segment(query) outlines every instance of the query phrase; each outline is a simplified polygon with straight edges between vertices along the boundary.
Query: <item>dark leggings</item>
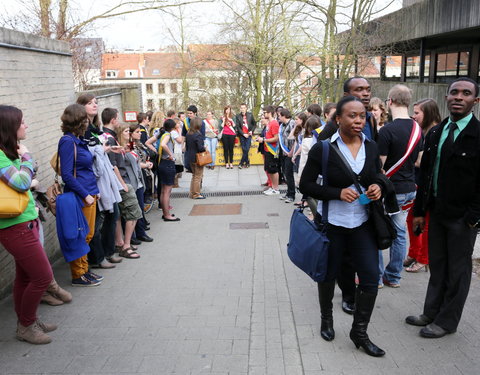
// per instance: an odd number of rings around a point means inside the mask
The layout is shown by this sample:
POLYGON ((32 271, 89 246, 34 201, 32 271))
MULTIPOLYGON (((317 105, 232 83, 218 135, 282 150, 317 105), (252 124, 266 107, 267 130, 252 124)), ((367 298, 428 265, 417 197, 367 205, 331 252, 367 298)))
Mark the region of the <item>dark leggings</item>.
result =
POLYGON ((373 294, 377 294, 378 290, 378 251, 375 240, 373 227, 368 220, 360 226, 352 229, 336 226, 329 224, 327 228, 327 236, 330 240, 330 244, 328 254, 328 266, 327 275, 325 281, 333 281, 338 277, 345 250, 351 254, 353 266, 359 277, 359 289, 365 292, 373 294))
POLYGON ((224 134, 222 137, 224 152, 225 164, 229 164, 233 163, 233 153, 235 141, 235 135, 228 135, 224 134))

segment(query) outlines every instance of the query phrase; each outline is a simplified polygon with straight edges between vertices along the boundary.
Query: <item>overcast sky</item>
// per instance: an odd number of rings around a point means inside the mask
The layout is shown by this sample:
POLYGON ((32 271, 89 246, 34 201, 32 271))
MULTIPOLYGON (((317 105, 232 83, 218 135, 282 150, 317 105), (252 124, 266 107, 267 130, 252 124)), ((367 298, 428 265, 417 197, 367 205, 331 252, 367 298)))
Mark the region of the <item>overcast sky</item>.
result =
MULTIPOLYGON (((160 11, 148 11, 97 22, 94 27, 86 36, 103 38, 107 48, 155 48, 175 44, 174 40, 169 33, 168 29, 172 30, 174 34, 178 35, 178 29, 174 18, 160 11)), ((201 43, 221 42, 218 33, 219 28, 217 24, 226 21, 225 11, 221 5, 221 0, 210 3, 194 4, 185 6, 186 29, 187 43, 201 43)), ((70 0, 71 8, 84 18, 98 14, 115 4, 118 0, 70 0)), ((15 13, 24 5, 30 3, 38 3, 38 0, 0 0, 0 13, 15 13)), ((390 7, 390 12, 401 7, 401 0, 396 0, 394 5, 390 7)), ((388 0, 379 0, 380 4, 385 4, 388 0)), ((231 0, 234 2, 239 0, 231 0)))

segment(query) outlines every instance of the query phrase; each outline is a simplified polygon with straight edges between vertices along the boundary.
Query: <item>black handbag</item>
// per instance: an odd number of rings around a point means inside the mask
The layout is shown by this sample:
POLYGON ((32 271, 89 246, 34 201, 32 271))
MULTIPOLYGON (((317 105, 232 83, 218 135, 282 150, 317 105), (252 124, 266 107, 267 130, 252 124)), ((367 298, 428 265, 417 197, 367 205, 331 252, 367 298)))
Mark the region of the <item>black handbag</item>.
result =
MULTIPOLYGON (((303 213, 303 207, 294 210, 291 218, 290 229, 289 242, 287 246, 287 252, 290 260, 316 282, 323 282, 327 274, 329 241, 326 234, 326 230, 328 221, 328 201, 324 201, 322 207, 322 218, 319 226, 307 218, 303 213)), ((322 165, 323 183, 326 184, 326 174, 329 150, 329 146, 328 142, 323 142, 322 165)))
MULTIPOLYGON (((369 209, 369 217, 375 229, 375 238, 378 249, 383 250, 388 249, 396 238, 397 236, 397 232, 393 224, 391 217, 386 213, 382 198, 379 200, 368 203, 369 209)), ((362 191, 359 183, 358 182, 358 177, 352 169, 350 165, 336 145, 332 147, 332 148, 341 159, 351 176, 357 192, 361 195, 362 191)))

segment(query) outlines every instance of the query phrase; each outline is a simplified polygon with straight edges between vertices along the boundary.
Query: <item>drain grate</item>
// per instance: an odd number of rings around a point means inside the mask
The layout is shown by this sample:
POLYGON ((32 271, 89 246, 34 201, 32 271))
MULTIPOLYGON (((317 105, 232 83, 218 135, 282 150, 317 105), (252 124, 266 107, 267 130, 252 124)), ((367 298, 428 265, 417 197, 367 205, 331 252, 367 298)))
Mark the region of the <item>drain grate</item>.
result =
POLYGON ((267 229, 269 228, 268 223, 264 222, 248 222, 244 223, 230 223, 230 229, 239 229, 243 230, 250 229, 267 229))
MULTIPOLYGON (((239 196, 263 195, 263 190, 252 190, 248 191, 224 191, 206 192, 201 194, 207 197, 216 197, 239 196)), ((189 197, 189 193, 187 192, 174 192, 171 194, 171 198, 187 198, 189 197)), ((281 195, 282 194, 286 194, 287 190, 280 190, 281 195)))

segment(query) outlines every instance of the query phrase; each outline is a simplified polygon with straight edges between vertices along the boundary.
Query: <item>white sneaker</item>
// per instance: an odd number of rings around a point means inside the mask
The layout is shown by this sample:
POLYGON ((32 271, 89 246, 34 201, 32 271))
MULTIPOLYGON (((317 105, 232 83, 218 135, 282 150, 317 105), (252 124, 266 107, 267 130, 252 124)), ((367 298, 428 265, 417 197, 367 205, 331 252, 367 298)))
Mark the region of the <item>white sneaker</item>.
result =
POLYGON ((278 198, 281 200, 283 200, 287 198, 287 196, 285 195, 283 195, 278 198))
POLYGON ((267 195, 271 195, 271 193, 273 189, 271 187, 266 190, 264 192, 263 190, 263 194, 267 195))
POLYGON ((271 189, 264 192, 265 195, 279 195, 280 193, 280 191, 279 190, 271 189))
POLYGON ((291 197, 286 197, 285 199, 285 203, 293 203, 294 199, 290 198, 291 197))

